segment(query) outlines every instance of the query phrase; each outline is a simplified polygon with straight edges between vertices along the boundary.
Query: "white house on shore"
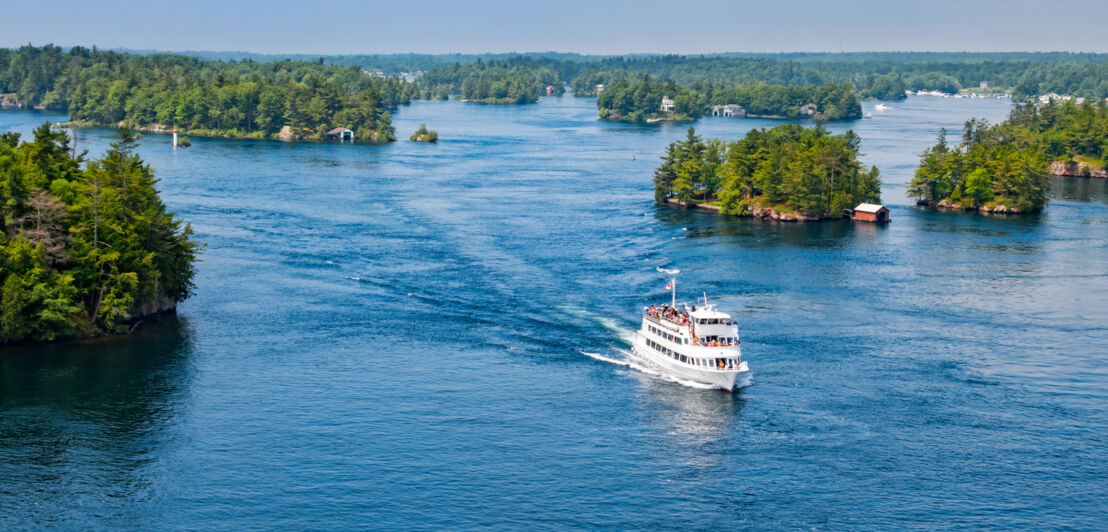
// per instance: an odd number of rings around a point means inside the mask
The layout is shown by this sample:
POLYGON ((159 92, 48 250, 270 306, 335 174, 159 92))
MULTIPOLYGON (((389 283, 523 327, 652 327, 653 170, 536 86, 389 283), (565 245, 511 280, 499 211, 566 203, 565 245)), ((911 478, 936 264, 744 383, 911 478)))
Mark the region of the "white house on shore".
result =
POLYGON ((728 104, 726 105, 716 105, 712 107, 709 114, 716 117, 739 118, 745 118, 747 113, 745 109, 742 106, 734 104, 728 104))
POLYGON ((1039 96, 1038 99, 1041 104, 1047 104, 1053 100, 1057 100, 1063 102, 1071 100, 1073 96, 1066 95, 1062 95, 1054 92, 1050 92, 1039 96))
POLYGON ((675 111, 675 102, 673 98, 667 96, 663 96, 662 101, 659 109, 663 112, 671 113, 675 111))

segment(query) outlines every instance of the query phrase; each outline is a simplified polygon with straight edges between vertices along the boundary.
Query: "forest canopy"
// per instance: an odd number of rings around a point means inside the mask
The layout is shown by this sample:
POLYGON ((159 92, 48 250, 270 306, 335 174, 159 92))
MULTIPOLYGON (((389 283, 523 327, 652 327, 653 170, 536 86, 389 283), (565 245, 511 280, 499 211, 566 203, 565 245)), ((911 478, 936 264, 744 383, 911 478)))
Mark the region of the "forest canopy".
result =
POLYGON ((35 130, 32 142, 21 142, 18 133, 0 134, 0 305, 0 344, 21 341, 49 341, 76 336, 127 331, 137 317, 172 308, 192 292, 198 246, 191 238, 191 227, 182 223, 160 200, 153 171, 135 152, 136 139, 127 128, 120 129, 120 137, 101 159, 85 160, 85 153, 75 154, 67 134, 44 125, 35 130))
POLYGON ((862 110, 856 93, 850 84, 834 84, 799 86, 762 85, 726 86, 699 82, 691 87, 685 87, 673 81, 655 82, 645 75, 641 80, 633 83, 625 79, 606 87, 597 98, 598 113, 602 119, 637 121, 660 119, 694 120, 705 114, 714 105, 734 104, 742 106, 749 115, 785 118, 798 118, 807 117, 831 120, 842 120, 862 118, 862 110), (672 98, 675 102, 672 113, 661 111, 662 97, 672 98), (812 113, 805 112, 804 106, 812 104, 816 107, 812 113))
POLYGON ((657 79, 667 79, 688 86, 700 83, 734 86, 765 84, 789 86, 820 85, 830 83, 853 83, 863 98, 901 99, 905 90, 939 91, 952 94, 964 89, 977 89, 985 82, 990 88, 1011 91, 1017 99, 1053 92, 1096 99, 1108 98, 1108 54, 1032 53, 900 53, 862 52, 843 54, 798 53, 794 54, 731 54, 696 56, 664 55, 640 57, 611 57, 572 63, 571 69, 578 72, 572 77, 571 88, 578 95, 594 95, 596 84, 610 85, 622 80, 638 80, 646 73, 657 79))
POLYGON ((423 73, 417 80, 422 95, 444 99, 446 94, 460 94, 464 100, 486 103, 524 104, 538 102, 539 96, 546 94, 546 87, 551 86, 554 94, 561 94, 566 83, 561 74, 556 61, 543 61, 518 58, 504 60, 482 61, 446 66, 423 73))
POLYGON ((921 204, 1005 212, 1028 212, 1041 210, 1047 204, 1052 166, 1062 169, 1080 164, 1086 168, 1093 167, 1103 170, 1108 149, 1108 107, 1105 103, 1077 105, 1073 102, 1052 101, 1045 105, 1029 103, 1016 106, 1006 121, 992 126, 985 120, 973 119, 965 123, 961 142, 954 146, 948 144, 946 130, 941 131, 936 144, 924 152, 907 193, 921 204))
POLYGON ((749 216, 769 207, 779 212, 798 212, 816 218, 838 218, 861 202, 880 203, 880 180, 876 166, 866 170, 858 160, 860 138, 851 131, 835 136, 821 126, 807 128, 797 124, 783 124, 770 129, 753 129, 744 138, 730 142, 715 139, 703 140, 690 126, 685 139, 669 145, 660 165, 654 172, 655 199, 660 202, 675 200, 687 205, 701 203, 717 205, 722 213, 749 216))
POLYGON ((395 139, 389 109, 408 102, 417 94, 415 86, 399 78, 372 77, 355 67, 345 68, 306 62, 280 61, 268 63, 207 61, 179 55, 132 55, 75 47, 66 52, 55 46, 26 46, 16 50, 0 49, 0 93, 13 93, 23 106, 67 111, 74 123, 115 127, 122 124, 137 128, 175 128, 194 135, 267 138, 276 136, 286 126, 289 137, 320 139, 333 127, 345 127, 355 130, 357 138, 380 142, 395 139))

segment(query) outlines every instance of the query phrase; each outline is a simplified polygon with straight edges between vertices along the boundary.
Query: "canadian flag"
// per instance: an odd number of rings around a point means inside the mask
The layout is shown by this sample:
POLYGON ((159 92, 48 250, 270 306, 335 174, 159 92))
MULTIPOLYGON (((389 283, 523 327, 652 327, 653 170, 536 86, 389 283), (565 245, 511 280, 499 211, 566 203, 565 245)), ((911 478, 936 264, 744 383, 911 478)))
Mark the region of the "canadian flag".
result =
POLYGON ((669 290, 673 289, 674 283, 674 281, 672 280, 666 285, 665 290, 669 290))

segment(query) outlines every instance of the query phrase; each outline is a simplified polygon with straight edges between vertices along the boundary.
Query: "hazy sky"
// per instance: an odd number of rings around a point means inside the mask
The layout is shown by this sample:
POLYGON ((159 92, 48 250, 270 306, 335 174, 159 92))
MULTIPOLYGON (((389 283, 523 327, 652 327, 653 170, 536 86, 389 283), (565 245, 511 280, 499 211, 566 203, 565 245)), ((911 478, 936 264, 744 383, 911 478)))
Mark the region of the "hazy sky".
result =
POLYGON ((564 51, 605 54, 640 52, 669 53, 896 50, 963 51, 1055 50, 1108 52, 1108 37, 1104 32, 1108 3, 1103 0, 1064 0, 1031 2, 1023 0, 926 0, 866 2, 852 0, 718 1, 669 0, 607 1, 600 0, 498 1, 477 0, 360 2, 343 0, 324 2, 205 0, 96 2, 59 0, 37 2, 0 0, 0 46, 10 47, 28 43, 172 50, 208 50, 326 54, 564 51))

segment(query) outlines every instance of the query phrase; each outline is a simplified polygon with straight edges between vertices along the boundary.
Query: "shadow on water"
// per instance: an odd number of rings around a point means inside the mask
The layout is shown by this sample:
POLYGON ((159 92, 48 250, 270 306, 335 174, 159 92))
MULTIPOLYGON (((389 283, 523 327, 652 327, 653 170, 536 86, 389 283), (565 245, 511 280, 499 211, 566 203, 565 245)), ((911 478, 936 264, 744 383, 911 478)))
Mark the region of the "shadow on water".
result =
POLYGON ((1043 229, 1044 213, 1008 214, 990 214, 973 211, 952 211, 920 206, 911 208, 919 228, 924 231, 938 233, 970 233, 979 235, 1000 237, 1037 232, 1043 229))
POLYGON ((192 351, 188 323, 181 317, 169 316, 140 328, 134 335, 60 344, 9 347, 0 352, 0 458, 0 501, 51 501, 51 507, 23 508, 12 515, 41 514, 52 523, 68 522, 84 514, 83 504, 98 505, 105 501, 85 500, 102 486, 116 486, 110 495, 123 501, 143 496, 151 487, 149 465, 161 454, 167 440, 166 429, 175 423, 188 390, 190 364, 186 354, 192 351))
POLYGON ((1055 177, 1052 186, 1049 196, 1051 200, 1061 200, 1081 202, 1096 202, 1108 204, 1108 179, 1073 177, 1055 177))
POLYGON ((762 242, 768 245, 786 245, 803 248, 842 247, 845 239, 860 232, 873 233, 885 230, 888 225, 858 224, 846 219, 807 223, 782 222, 723 215, 696 210, 688 210, 660 205, 655 209, 655 219, 672 228, 684 230, 684 237, 691 239, 698 238, 739 238, 753 242, 762 242))

